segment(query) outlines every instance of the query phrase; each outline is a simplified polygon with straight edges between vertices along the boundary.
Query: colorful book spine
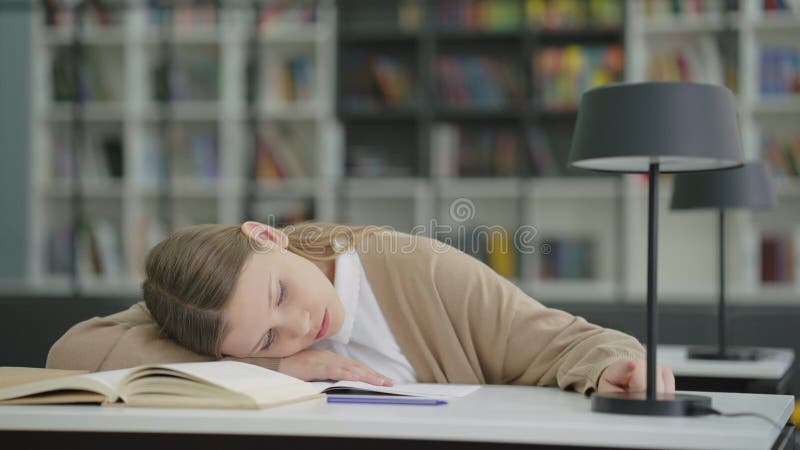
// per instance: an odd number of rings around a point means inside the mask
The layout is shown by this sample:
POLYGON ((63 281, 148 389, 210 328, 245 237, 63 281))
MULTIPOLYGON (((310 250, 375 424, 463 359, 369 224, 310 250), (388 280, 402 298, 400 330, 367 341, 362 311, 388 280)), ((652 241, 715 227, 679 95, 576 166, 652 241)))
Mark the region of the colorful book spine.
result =
POLYGON ((761 94, 768 97, 800 94, 800 46, 780 45, 763 45, 760 50, 759 66, 760 82, 760 90, 761 94))
POLYGON ((442 0, 438 2, 439 8, 439 17, 440 25, 446 29, 472 31, 497 32, 519 30, 521 23, 517 0, 442 0))
POLYGON ((532 60, 535 84, 538 88, 542 108, 553 111, 576 111, 580 96, 586 89, 622 80, 624 65, 623 49, 618 45, 604 46, 590 46, 570 45, 568 46, 553 46, 543 47, 532 60))
POLYGON ((539 277, 545 280, 589 280, 596 277, 596 270, 594 262, 594 244, 591 239, 575 238, 555 238, 543 240, 548 244, 549 252, 540 256, 541 263, 539 277))
POLYGON ((769 164, 775 177, 782 178, 790 177, 795 178, 800 177, 800 134, 790 135, 778 135, 766 134, 762 136, 762 148, 761 153, 763 157, 769 164))
POLYGON ((442 55, 433 63, 437 82, 438 97, 443 105, 448 107, 471 108, 501 108, 511 106, 519 102, 522 97, 522 89, 520 76, 511 63, 494 57, 484 56, 454 56, 442 55))
POLYGON ((147 15, 149 23, 153 26, 157 26, 168 25, 173 28, 181 30, 202 27, 215 26, 219 20, 219 10, 217 0, 148 0, 147 5, 147 15))
POLYGON ((736 72, 737 59, 735 49, 725 48, 721 49, 711 37, 705 36, 688 42, 684 45, 668 49, 661 49, 652 53, 648 61, 648 79, 656 81, 667 81, 700 82, 718 84, 724 81, 731 89, 736 90, 738 82, 735 75, 730 74, 736 72))
POLYGON ((362 52, 354 52, 347 55, 343 63, 345 80, 345 93, 344 103, 349 108, 355 110, 368 110, 383 107, 391 107, 398 108, 409 107, 416 103, 417 95, 417 83, 410 64, 406 61, 397 56, 384 53, 362 52))
POLYGON ((293 25, 312 24, 317 22, 318 18, 319 0, 283 0, 267 2, 262 8, 257 18, 257 23, 260 29, 267 30, 276 27, 284 27, 293 25))
POLYGON ((800 0, 763 0, 762 6, 764 11, 771 12, 787 13, 796 14, 800 14, 800 0))
POLYGON ((781 283, 792 283, 794 279, 794 250, 792 240, 790 236, 776 234, 762 235, 761 244, 761 281, 768 284, 781 283))
POLYGON ((623 12, 623 0, 526 0, 525 7, 528 24, 531 29, 540 29, 548 31, 591 29, 618 29, 622 26, 623 12))

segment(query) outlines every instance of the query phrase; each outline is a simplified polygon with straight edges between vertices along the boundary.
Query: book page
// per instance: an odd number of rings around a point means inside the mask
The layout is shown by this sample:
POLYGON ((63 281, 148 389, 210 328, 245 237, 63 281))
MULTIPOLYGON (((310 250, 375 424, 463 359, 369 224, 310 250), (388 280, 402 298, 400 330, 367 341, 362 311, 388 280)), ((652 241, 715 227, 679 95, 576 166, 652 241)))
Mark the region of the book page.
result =
POLYGON ((88 373, 88 371, 51 369, 26 367, 0 367, 0 388, 24 384, 51 379, 80 375, 88 373))
POLYGON ((65 403, 69 399, 81 398, 88 402, 96 400, 98 396, 94 395, 82 396, 79 391, 100 394, 110 402, 116 401, 116 388, 119 382, 129 370, 123 368, 122 370, 110 371, 55 378, 43 379, 30 383, 7 387, 0 389, 0 401, 19 399, 14 403, 27 403, 27 400, 20 398, 38 394, 35 399, 31 397, 30 401, 36 403, 65 403), (68 396, 64 396, 64 391, 75 391, 68 396))
POLYGON ((479 389, 481 385, 440 384, 430 383, 396 384, 390 387, 384 386, 378 386, 362 382, 346 381, 333 382, 311 382, 321 392, 328 394, 336 394, 349 393, 362 395, 365 394, 384 394, 423 397, 436 398, 442 399, 463 397, 472 393, 479 389))
POLYGON ((206 399, 227 400, 236 407, 262 407, 284 402, 319 396, 317 391, 311 384, 296 378, 251 364, 232 361, 166 364, 139 367, 128 375, 122 382, 123 386, 120 390, 120 395, 127 403, 144 405, 145 399, 158 397, 159 406, 167 405, 178 406, 190 403, 193 405, 202 404, 206 399))

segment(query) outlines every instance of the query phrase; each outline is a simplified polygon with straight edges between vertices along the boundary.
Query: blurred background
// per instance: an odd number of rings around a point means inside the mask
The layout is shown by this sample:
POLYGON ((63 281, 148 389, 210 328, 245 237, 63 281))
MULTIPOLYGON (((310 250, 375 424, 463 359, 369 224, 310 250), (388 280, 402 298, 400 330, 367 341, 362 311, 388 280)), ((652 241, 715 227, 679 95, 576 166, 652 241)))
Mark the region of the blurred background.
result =
MULTIPOLYGON (((723 84, 735 93, 745 156, 770 163, 779 207, 765 212, 736 211, 728 214, 726 252, 732 342, 793 347, 800 316, 800 3, 795 0, 270 0, 43 0, 0 0, 0 181, 0 296, 7 305, 39 311, 62 305, 42 339, 57 337, 73 319, 113 312, 139 299, 143 260, 149 248, 177 228, 200 223, 235 224, 249 218, 280 226, 306 220, 381 225, 443 238, 441 225, 463 227, 500 226, 490 240, 514 244, 532 237, 532 252, 483 243, 464 248, 539 300, 641 336, 646 283, 647 179, 641 176, 600 174, 571 169, 566 164, 580 93, 592 87, 621 81, 693 81, 723 84)), ((665 311, 664 341, 714 341, 714 306, 717 294, 717 215, 712 211, 670 212, 671 176, 664 174, 661 185, 659 295, 665 311)), ((8 339, 27 322, 8 319, 8 339)))

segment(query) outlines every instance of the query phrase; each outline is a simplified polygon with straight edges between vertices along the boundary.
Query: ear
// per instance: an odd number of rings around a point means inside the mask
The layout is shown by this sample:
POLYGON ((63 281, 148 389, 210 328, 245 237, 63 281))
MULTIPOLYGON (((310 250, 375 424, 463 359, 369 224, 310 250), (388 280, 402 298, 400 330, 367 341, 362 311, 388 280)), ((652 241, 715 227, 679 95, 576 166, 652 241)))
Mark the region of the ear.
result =
POLYGON ((288 236, 283 231, 256 221, 246 221, 241 226, 241 230, 243 234, 261 244, 271 245, 270 243, 278 244, 278 248, 286 248, 288 245, 288 236))

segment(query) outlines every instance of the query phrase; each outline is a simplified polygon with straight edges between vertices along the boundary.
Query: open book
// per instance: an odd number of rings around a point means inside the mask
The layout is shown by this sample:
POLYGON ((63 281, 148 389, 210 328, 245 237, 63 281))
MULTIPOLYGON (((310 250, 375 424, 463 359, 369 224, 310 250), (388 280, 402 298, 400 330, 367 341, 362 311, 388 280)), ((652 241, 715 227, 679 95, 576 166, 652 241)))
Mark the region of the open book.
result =
POLYGON ((25 404, 100 403, 104 405, 121 404, 132 406, 165 407, 234 408, 258 409, 316 398, 324 397, 314 385, 290 376, 254 365, 231 361, 147 365, 126 369, 91 373, 45 369, 17 368, 0 368, 0 403, 25 404))
POLYGON ((479 387, 468 385, 418 384, 396 385, 391 387, 377 386, 361 382, 308 382, 251 364, 229 361, 146 365, 128 369, 90 373, 78 371, 10 367, 0 368, 0 404, 41 404, 96 403, 107 405, 162 407, 233 408, 263 408, 322 397, 326 394, 395 395, 436 398, 441 399, 465 396, 479 387))

